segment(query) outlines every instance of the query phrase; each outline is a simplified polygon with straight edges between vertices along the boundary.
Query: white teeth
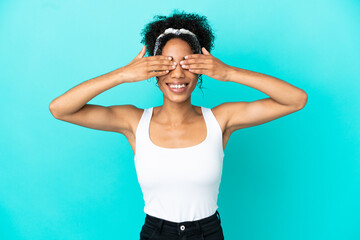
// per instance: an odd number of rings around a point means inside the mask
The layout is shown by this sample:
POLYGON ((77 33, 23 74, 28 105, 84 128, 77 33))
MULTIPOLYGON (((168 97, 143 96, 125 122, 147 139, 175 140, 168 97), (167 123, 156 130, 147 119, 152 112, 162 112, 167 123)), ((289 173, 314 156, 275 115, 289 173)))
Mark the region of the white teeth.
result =
POLYGON ((180 85, 168 85, 172 88, 182 88, 186 86, 187 85, 184 84, 180 85))

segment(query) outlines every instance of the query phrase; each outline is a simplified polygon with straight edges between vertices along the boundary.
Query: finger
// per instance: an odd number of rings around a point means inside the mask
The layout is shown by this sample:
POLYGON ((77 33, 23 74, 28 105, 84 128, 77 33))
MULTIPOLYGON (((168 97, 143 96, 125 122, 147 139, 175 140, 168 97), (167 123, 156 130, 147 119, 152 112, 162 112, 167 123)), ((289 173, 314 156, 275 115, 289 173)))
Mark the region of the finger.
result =
POLYGON ((159 65, 159 64, 157 65, 149 65, 148 67, 148 71, 154 71, 169 70, 175 69, 176 65, 163 65, 165 64, 159 65))
POLYGON ((205 55, 201 54, 190 54, 185 56, 184 55, 184 59, 197 58, 203 57, 205 55))
POLYGON ((206 55, 211 55, 209 51, 204 47, 202 47, 202 52, 206 55))
POLYGON ((200 63, 196 64, 192 64, 182 65, 182 68, 189 69, 200 69, 198 68, 205 69, 210 69, 210 66, 207 64, 203 64, 200 63))
POLYGON ((141 58, 145 55, 146 51, 146 46, 144 45, 142 49, 138 55, 137 54, 137 58, 141 58))
POLYGON ((149 66, 158 65, 172 65, 174 62, 172 60, 164 59, 153 59, 149 61, 148 64, 149 66))
POLYGON ((171 56, 158 55, 154 56, 151 56, 147 58, 152 61, 161 60, 172 60, 172 57, 171 56))
POLYGON ((206 75, 205 72, 206 74, 206 69, 188 69, 189 71, 194 73, 197 74, 201 74, 206 75))
POLYGON ((155 71, 150 73, 150 79, 152 77, 166 75, 169 71, 170 70, 167 70, 163 71, 155 71))
POLYGON ((182 65, 186 65, 196 63, 210 63, 213 61, 210 58, 206 57, 202 56, 204 57, 198 58, 196 58, 184 60, 180 61, 181 66, 182 65))

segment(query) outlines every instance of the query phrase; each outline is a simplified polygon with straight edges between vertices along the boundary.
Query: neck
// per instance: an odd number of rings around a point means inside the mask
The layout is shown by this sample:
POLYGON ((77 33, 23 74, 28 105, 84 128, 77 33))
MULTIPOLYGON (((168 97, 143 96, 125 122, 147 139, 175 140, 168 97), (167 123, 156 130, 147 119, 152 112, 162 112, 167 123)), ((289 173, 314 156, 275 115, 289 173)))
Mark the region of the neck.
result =
POLYGON ((189 122, 189 118, 193 116, 197 113, 194 108, 190 101, 190 97, 187 101, 179 103, 170 101, 164 101, 164 103, 161 107, 157 114, 162 123, 168 125, 176 127, 177 126, 182 125, 188 122, 189 122))

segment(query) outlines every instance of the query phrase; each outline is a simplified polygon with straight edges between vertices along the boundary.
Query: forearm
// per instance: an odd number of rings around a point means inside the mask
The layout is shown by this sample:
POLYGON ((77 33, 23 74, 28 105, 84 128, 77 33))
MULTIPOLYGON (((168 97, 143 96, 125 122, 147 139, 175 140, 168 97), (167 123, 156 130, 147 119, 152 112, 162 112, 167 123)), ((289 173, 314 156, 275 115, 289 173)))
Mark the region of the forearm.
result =
POLYGON ((280 79, 264 74, 248 70, 230 66, 231 70, 229 72, 228 77, 228 81, 234 82, 245 85, 258 90, 264 93, 279 103, 285 105, 293 105, 297 106, 305 104, 307 99, 307 95, 305 91, 286 82, 280 79))
POLYGON ((85 81, 74 87, 69 90, 62 95, 56 98, 50 103, 49 108, 51 112, 54 116, 58 116, 70 114, 75 112, 82 108, 84 105, 96 96, 105 91, 120 84, 125 82, 121 74, 120 69, 116 69, 116 70, 89 80, 85 81))

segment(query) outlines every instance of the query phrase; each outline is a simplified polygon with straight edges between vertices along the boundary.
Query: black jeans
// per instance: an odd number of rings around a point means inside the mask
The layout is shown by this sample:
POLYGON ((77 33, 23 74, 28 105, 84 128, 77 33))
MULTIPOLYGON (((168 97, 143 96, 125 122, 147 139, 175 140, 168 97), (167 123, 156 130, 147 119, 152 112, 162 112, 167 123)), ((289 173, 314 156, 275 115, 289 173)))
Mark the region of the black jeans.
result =
POLYGON ((178 223, 176 222, 169 221, 146 214, 145 222, 141 230, 140 235, 140 240, 224 240, 223 229, 222 231, 220 215, 217 210, 214 214, 206 218, 201 219, 194 221, 187 221, 178 223))

